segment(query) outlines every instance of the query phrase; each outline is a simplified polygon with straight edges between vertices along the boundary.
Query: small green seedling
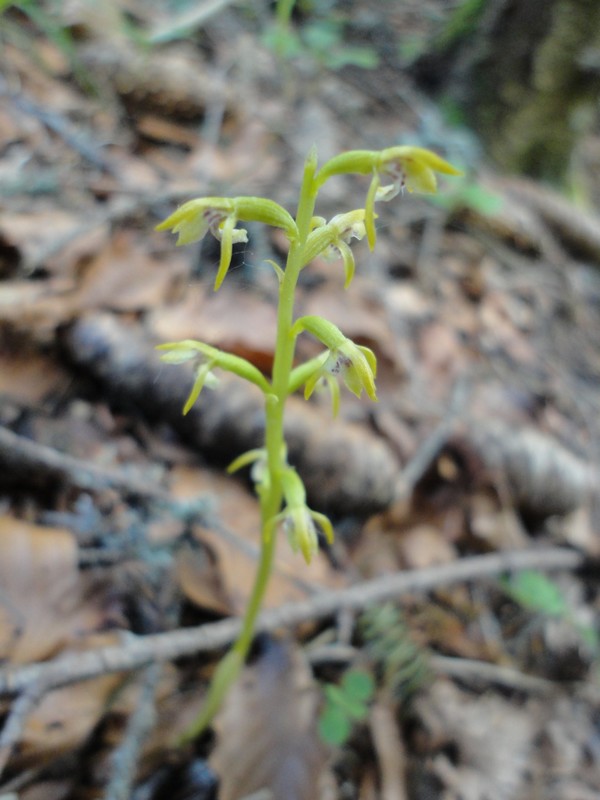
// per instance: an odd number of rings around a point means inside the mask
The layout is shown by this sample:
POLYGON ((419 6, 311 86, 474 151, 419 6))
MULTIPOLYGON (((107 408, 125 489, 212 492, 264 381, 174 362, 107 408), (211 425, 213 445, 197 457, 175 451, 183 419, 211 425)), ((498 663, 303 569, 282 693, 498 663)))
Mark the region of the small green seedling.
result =
POLYGON ((564 619, 574 626, 591 653, 597 658, 600 653, 600 638, 596 629, 593 625, 580 623, 575 620, 565 596, 557 584, 541 572, 534 570, 526 570, 504 578, 501 582, 502 588, 510 598, 528 612, 564 619))
POLYGON ((524 609, 534 613, 540 613, 550 616, 566 616, 568 612, 568 607, 563 594, 557 584, 540 572, 533 570, 524 570, 501 580, 502 587, 509 597, 524 609))
POLYGON ((333 684, 324 685, 325 703, 319 718, 318 725, 319 735, 325 743, 338 746, 343 745, 351 734, 353 723, 362 721, 368 716, 369 704, 373 697, 375 690, 375 683, 370 673, 355 668, 345 673, 339 685, 333 684))
POLYGON ((258 387, 264 398, 264 446, 240 455, 229 467, 230 473, 249 466, 261 508, 261 550, 253 587, 237 641, 217 668, 202 712, 186 738, 195 737, 209 723, 242 666, 253 638, 256 621, 273 566, 278 531, 283 530, 293 550, 300 553, 309 564, 319 549, 319 529, 330 544, 335 536, 329 518, 308 506, 304 482, 289 460, 284 433, 285 406, 290 395, 303 388, 305 398, 322 389, 330 392, 334 415, 339 407, 339 379, 359 398, 363 393, 376 402, 376 356, 371 350, 348 339, 337 326, 320 316, 296 316, 294 310, 295 292, 300 273, 317 257, 343 262, 346 288, 354 278, 355 264, 350 244, 352 240, 366 238, 372 251, 376 242, 375 203, 389 201, 405 189, 432 193, 436 192, 436 174, 457 175, 462 173, 431 151, 413 146, 396 146, 379 151, 355 150, 337 155, 319 168, 315 148, 307 156, 295 217, 273 200, 259 197, 203 197, 186 202, 156 228, 178 234, 178 245, 194 243, 210 232, 220 243, 220 258, 214 288, 219 289, 231 264, 233 244, 247 241, 247 231, 237 224, 246 222, 261 223, 282 230, 289 246, 285 267, 269 261, 279 285, 276 331, 272 375, 267 377, 247 360, 193 339, 159 345, 164 362, 191 365, 195 376, 184 414, 197 402, 203 388, 215 382, 215 370, 226 370, 258 387), (363 207, 333 216, 330 220, 314 215, 318 192, 329 179, 344 174, 367 175, 371 180, 363 207), (296 365, 295 351, 299 335, 311 335, 323 348, 319 355, 296 365))
POLYGON ((502 196, 485 188, 476 182, 465 181, 452 191, 443 196, 438 196, 433 199, 434 204, 451 212, 457 209, 465 208, 486 216, 493 216, 502 210, 504 203, 502 196))
POLYGON ((292 59, 304 52, 308 52, 316 62, 329 69, 337 70, 349 65, 370 70, 379 64, 378 54, 374 48, 362 45, 350 45, 345 42, 344 20, 334 14, 328 4, 318 3, 305 4, 304 12, 310 12, 309 19, 302 24, 298 31, 293 28, 291 22, 292 12, 297 4, 295 0, 278 0, 275 9, 275 19, 273 24, 267 28, 263 36, 263 42, 281 58, 287 60, 292 59))

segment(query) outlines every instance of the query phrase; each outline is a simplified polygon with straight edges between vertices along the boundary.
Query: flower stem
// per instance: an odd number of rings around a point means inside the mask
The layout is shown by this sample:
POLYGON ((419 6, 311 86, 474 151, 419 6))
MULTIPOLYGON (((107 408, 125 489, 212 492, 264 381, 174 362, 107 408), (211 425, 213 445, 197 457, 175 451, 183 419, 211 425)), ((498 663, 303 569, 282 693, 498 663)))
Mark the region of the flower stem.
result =
POLYGON ((276 536, 270 524, 281 508, 283 493, 281 476, 287 465, 284 434, 284 410, 289 391, 290 374, 293 366, 296 337, 293 332, 295 291, 300 271, 304 263, 304 253, 315 205, 317 191, 314 180, 316 168, 316 153, 313 149, 306 160, 296 219, 299 234, 297 240, 292 241, 280 287, 277 321, 277 332, 271 388, 265 399, 265 446, 267 454, 268 482, 260 493, 261 519, 261 551, 253 588, 245 612, 240 633, 233 647, 217 666, 201 714, 181 740, 188 741, 198 736, 210 723, 231 686, 238 676, 252 643, 256 623, 273 568, 276 546, 276 536))

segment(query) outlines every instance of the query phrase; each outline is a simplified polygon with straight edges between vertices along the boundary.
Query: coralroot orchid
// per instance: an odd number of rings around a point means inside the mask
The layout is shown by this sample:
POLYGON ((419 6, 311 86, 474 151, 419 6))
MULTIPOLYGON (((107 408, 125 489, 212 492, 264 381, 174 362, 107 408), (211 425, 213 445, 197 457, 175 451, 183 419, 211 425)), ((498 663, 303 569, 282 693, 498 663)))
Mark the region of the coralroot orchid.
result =
POLYGON ((215 282, 215 290, 219 289, 231 264, 233 244, 248 242, 247 229, 236 227, 238 221, 259 222, 284 229, 289 238, 292 242, 298 233, 294 221, 287 211, 273 201, 258 197, 239 197, 231 199, 216 197, 207 197, 189 201, 181 206, 155 229, 159 231, 170 229, 178 235, 177 246, 188 244, 201 240, 209 231, 221 244, 220 262, 215 282))
POLYGON ((310 234, 307 243, 305 256, 307 264, 319 255, 330 262, 342 257, 345 273, 344 289, 349 286, 355 271, 355 261, 350 245, 352 239, 361 240, 366 234, 364 208, 343 214, 337 215, 327 223, 321 218, 313 218, 317 228, 310 234))
POLYGON ((372 178, 365 205, 365 224, 369 246, 373 249, 376 241, 374 204, 378 201, 386 202, 392 199, 405 187, 410 192, 436 193, 437 185, 436 173, 458 176, 462 173, 446 161, 431 151, 420 147, 408 146, 397 146, 378 151, 349 151, 331 159, 317 174, 317 180, 320 186, 333 175, 350 173, 371 174, 372 178), (392 178, 391 184, 382 184, 382 179, 392 178))
POLYGON ((185 414, 197 400, 204 385, 214 381, 213 370, 222 368, 256 385, 264 394, 265 438, 263 445, 236 458, 229 471, 250 467, 261 509, 261 551, 255 581, 236 644, 217 667, 203 711, 186 737, 196 736, 209 724, 228 689, 238 675, 251 644, 259 610, 273 566, 278 529, 284 530, 294 551, 299 551, 309 563, 319 550, 318 528, 329 544, 333 543, 333 528, 326 516, 308 507, 303 480, 288 462, 283 424, 287 396, 303 387, 307 399, 322 382, 331 389, 334 414, 339 408, 339 378, 359 399, 364 391, 370 400, 376 401, 376 356, 370 349, 347 338, 334 324, 318 316, 294 317, 295 290, 300 273, 316 256, 343 259, 346 287, 354 277, 355 265, 350 242, 366 236, 371 250, 376 242, 374 203, 393 199, 405 186, 410 191, 435 192, 437 185, 436 173, 458 175, 459 171, 434 153, 419 147, 399 146, 379 151, 355 150, 334 157, 317 170, 317 157, 314 147, 306 159, 296 218, 271 199, 256 197, 205 197, 186 202, 156 228, 178 233, 178 245, 196 242, 210 232, 221 244, 220 261, 214 285, 218 290, 229 268, 234 244, 247 241, 247 231, 237 223, 259 222, 282 229, 290 243, 285 269, 271 261, 279 280, 279 304, 272 376, 268 379, 248 360, 191 339, 160 346, 163 360, 170 364, 191 363, 195 368, 192 387, 184 408, 185 414), (371 175, 371 181, 364 208, 336 215, 329 221, 314 215, 317 194, 325 182, 337 174, 371 175), (324 345, 324 352, 297 366, 293 366, 297 337, 306 331, 324 345))

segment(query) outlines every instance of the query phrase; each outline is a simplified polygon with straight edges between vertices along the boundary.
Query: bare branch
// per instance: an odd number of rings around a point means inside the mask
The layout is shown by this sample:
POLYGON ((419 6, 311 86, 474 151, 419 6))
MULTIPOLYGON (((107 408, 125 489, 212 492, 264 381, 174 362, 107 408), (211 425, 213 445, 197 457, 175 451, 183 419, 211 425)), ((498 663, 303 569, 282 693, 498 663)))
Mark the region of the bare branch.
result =
MULTIPOLYGON (((397 598, 408 592, 431 590, 435 588, 465 581, 471 581, 526 569, 552 570, 571 570, 580 568, 587 560, 583 554, 562 548, 544 548, 493 554, 462 559, 456 562, 420 570, 389 575, 337 591, 325 591, 302 602, 294 602, 262 613, 257 624, 257 633, 297 625, 308 620, 325 618, 342 609, 361 609, 370 604, 397 598)), ((141 637, 127 635, 122 645, 62 656, 50 662, 6 667, 0 671, 0 694, 15 694, 25 691, 34 684, 40 684, 47 690, 104 674, 133 670, 154 662, 167 661, 201 652, 214 651, 234 641, 240 629, 240 620, 236 618, 192 628, 141 637)))

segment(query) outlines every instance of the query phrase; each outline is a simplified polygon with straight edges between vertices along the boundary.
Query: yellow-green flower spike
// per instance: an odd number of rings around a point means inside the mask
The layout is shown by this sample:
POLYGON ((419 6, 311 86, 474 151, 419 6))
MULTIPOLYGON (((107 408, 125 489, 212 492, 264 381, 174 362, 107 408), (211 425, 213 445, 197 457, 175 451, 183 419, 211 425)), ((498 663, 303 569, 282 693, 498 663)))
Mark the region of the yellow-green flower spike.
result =
POLYGON ((327 517, 308 507, 303 480, 288 462, 284 424, 286 403, 290 394, 304 387, 305 398, 322 387, 330 390, 333 414, 338 414, 341 382, 360 399, 364 393, 376 402, 376 357, 371 350, 348 339, 332 322, 317 316, 295 317, 295 295, 301 270, 316 257, 343 261, 345 288, 351 282, 355 269, 352 240, 366 238, 372 250, 376 242, 376 203, 389 201, 401 191, 435 192, 438 175, 459 175, 459 171, 435 153, 420 147, 398 146, 380 150, 353 150, 334 157, 318 169, 316 149, 312 148, 305 161, 295 218, 272 199, 249 196, 198 198, 185 203, 156 228, 160 230, 172 229, 181 245, 197 241, 210 232, 220 243, 220 257, 214 287, 219 289, 231 264, 233 244, 249 241, 243 223, 262 223, 282 229, 289 242, 285 266, 270 261, 279 283, 276 333, 272 374, 269 380, 248 360, 192 339, 161 346, 163 361, 173 364, 188 363, 195 369, 192 389, 183 410, 188 413, 205 385, 214 379, 211 369, 224 369, 258 386, 264 395, 264 447, 244 453, 231 463, 229 472, 248 466, 261 511, 261 544, 255 580, 234 646, 216 671, 201 714, 186 736, 195 737, 209 722, 238 674, 251 645, 265 592, 275 563, 277 527, 282 526, 293 548, 309 563, 318 551, 321 532, 330 544, 335 533, 327 517), (354 173, 367 176, 370 181, 364 208, 335 215, 328 221, 315 213, 318 191, 331 176, 354 173), (297 338, 303 331, 312 334, 326 348, 321 354, 294 368, 297 338))

